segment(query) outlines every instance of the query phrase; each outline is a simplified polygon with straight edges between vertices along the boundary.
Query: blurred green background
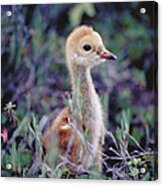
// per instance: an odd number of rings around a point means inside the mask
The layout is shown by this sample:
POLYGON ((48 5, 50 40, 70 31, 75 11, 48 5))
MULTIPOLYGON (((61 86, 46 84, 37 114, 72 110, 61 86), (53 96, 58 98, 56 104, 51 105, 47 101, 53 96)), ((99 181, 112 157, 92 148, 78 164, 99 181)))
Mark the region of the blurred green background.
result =
MULTIPOLYGON (((1 47, 2 82, 1 97, 1 102, 2 113, 1 117, 2 125, 2 176, 46 177, 46 167, 41 167, 41 164, 35 164, 35 160, 42 161, 41 155, 42 150, 39 138, 41 135, 39 126, 48 114, 59 111, 65 104, 65 91, 71 92, 70 78, 65 63, 65 42, 68 35, 75 27, 83 24, 90 25, 101 34, 104 41, 105 46, 119 57, 116 63, 107 63, 93 69, 92 75, 96 89, 101 99, 105 113, 105 123, 106 127, 115 137, 118 147, 117 151, 124 155, 122 151, 124 146, 130 154, 137 151, 139 156, 143 152, 145 156, 140 156, 138 161, 133 158, 124 169, 118 170, 123 173, 121 176, 113 171, 107 171, 104 167, 104 175, 99 178, 112 179, 132 179, 153 180, 158 176, 154 174, 155 162, 155 156, 150 155, 157 153, 157 126, 157 118, 154 117, 156 113, 154 109, 157 103, 157 96, 156 94, 157 84, 155 72, 157 66, 154 61, 157 48, 154 48, 155 36, 155 22, 157 18, 154 11, 153 2, 134 2, 130 3, 107 3, 40 5, 24 5, 2 6, 1 21, 2 36, 1 47), (147 11, 144 15, 140 13, 140 7, 145 7, 147 11), (136 140, 137 144, 131 140, 123 133, 125 132, 136 140), (12 11, 12 17, 5 16, 8 10, 12 11), (13 167, 8 170, 5 165, 11 163, 13 167), (141 173, 141 168, 146 169, 145 173, 141 173), (11 101, 10 107, 5 105, 11 101)), ((113 138, 106 136, 105 153, 111 156, 117 156, 109 147, 115 147, 113 138)), ((107 159, 106 163, 109 167, 122 168, 122 162, 107 159)), ((58 172, 58 177, 63 177, 64 174, 58 172)))

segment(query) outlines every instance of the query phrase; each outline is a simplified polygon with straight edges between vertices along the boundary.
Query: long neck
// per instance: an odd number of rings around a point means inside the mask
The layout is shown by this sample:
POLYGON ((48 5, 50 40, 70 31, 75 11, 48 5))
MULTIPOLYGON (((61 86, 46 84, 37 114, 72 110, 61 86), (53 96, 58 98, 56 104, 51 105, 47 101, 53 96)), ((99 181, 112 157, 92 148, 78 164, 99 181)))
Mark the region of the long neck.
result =
POLYGON ((90 69, 83 67, 75 66, 71 71, 71 76, 72 88, 73 94, 75 94, 80 98, 82 97, 88 101, 92 102, 93 96, 97 96, 96 93, 92 80, 91 73, 90 74, 90 69))
POLYGON ((71 71, 71 75, 72 87, 73 95, 76 95, 76 104, 74 108, 73 113, 77 113, 77 117, 79 113, 82 120, 79 120, 84 124, 81 126, 85 126, 85 128, 87 128, 91 131, 90 136, 90 141, 93 145, 95 142, 95 150, 97 147, 96 146, 98 143, 97 141, 99 140, 101 132, 103 129, 103 115, 102 108, 99 97, 98 96, 95 90, 92 80, 91 76, 90 69, 89 69, 78 67, 72 69, 71 71))

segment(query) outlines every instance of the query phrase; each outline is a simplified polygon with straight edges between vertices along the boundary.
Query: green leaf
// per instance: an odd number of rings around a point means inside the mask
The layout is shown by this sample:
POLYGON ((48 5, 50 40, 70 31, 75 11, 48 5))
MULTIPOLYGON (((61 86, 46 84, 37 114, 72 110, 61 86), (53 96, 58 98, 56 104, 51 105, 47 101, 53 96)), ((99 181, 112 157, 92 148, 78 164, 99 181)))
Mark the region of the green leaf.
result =
POLYGON ((144 135, 143 131, 137 127, 136 126, 133 130, 132 135, 139 143, 141 139, 144 135))
POLYGON ((145 181, 149 181, 150 179, 150 173, 148 172, 143 176, 142 180, 145 181))
POLYGON ((116 137, 120 142, 122 139, 122 137, 124 133, 121 129, 118 128, 116 131, 116 137))
POLYGON ((1 117, 1 124, 5 124, 7 120, 7 117, 6 116, 2 114, 1 117))
POLYGON ((62 174, 62 170, 60 169, 59 169, 55 172, 57 177, 57 178, 61 178, 62 174))
POLYGON ((130 169, 130 175, 134 177, 138 175, 139 173, 139 169, 131 166, 130 169))
POLYGON ((79 25, 81 22, 82 18, 84 14, 84 12, 87 16, 92 17, 94 17, 96 12, 95 11, 94 5, 90 3, 85 3, 81 4, 77 4, 73 6, 73 9, 72 7, 69 13, 69 16, 70 22, 73 27, 79 25))
POLYGON ((6 169, 6 165, 9 164, 11 164, 11 156, 7 154, 6 155, 2 157, 1 162, 1 166, 5 169, 6 169))
POLYGON ((16 148, 16 144, 15 141, 12 145, 11 152, 11 162, 9 163, 11 163, 13 167, 13 171, 16 171, 17 167, 17 153, 16 148))
POLYGON ((27 151, 18 151, 17 156, 17 163, 22 167, 29 165, 30 162, 32 158, 32 156, 31 152, 27 151))
POLYGON ((125 110, 122 110, 121 115, 120 123, 121 125, 121 129, 127 133, 129 132, 129 126, 131 122, 131 116, 132 118, 131 114, 131 110, 129 109, 125 110))

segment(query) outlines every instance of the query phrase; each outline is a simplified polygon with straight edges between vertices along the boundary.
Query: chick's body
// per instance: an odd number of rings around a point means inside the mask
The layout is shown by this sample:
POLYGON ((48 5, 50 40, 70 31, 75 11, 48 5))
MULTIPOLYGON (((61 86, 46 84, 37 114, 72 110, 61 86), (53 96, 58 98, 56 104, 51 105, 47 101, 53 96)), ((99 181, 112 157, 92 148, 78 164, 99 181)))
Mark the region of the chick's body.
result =
POLYGON ((52 144, 54 140, 62 156, 66 156, 70 162, 77 166, 82 166, 83 170, 87 170, 95 166, 96 166, 100 172, 102 169, 102 147, 104 143, 105 131, 104 127, 103 114, 102 107, 98 96, 95 90, 92 79, 91 74, 91 68, 104 62, 108 59, 116 59, 116 56, 105 49, 101 36, 90 27, 84 26, 80 26, 72 32, 69 36, 67 40, 66 47, 66 60, 69 71, 70 72, 72 88, 72 93, 76 98, 77 106, 73 111, 68 107, 64 108, 59 114, 52 122, 51 126, 47 129, 43 135, 42 139, 44 147, 48 150, 52 148, 52 144), (74 111, 79 109, 78 106, 81 106, 82 103, 82 108, 77 118, 74 118, 74 111), (71 123, 70 118, 72 121, 71 123))

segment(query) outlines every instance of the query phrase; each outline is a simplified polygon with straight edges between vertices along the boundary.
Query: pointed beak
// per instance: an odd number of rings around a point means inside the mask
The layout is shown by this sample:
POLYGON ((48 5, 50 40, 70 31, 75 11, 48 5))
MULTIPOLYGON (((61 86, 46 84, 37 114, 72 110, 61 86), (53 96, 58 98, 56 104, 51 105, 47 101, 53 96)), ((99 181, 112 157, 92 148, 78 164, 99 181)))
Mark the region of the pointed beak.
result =
POLYGON ((103 59, 114 60, 118 59, 116 58, 118 57, 109 51, 105 49, 106 50, 98 51, 97 54, 103 59))

